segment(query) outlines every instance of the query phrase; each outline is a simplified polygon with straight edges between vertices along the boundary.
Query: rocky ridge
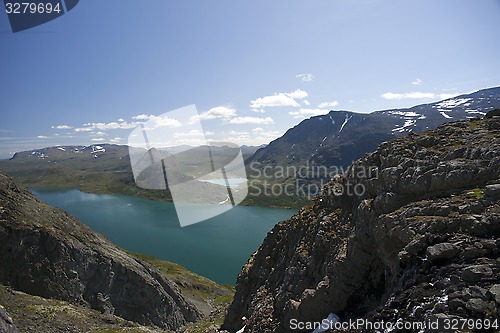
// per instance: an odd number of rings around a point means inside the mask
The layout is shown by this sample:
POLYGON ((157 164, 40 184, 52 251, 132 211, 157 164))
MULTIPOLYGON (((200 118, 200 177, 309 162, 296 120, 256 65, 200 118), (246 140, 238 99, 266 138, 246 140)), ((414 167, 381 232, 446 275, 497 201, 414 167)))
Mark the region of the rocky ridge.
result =
POLYGON ((91 307, 105 314, 114 315, 142 324, 156 326, 167 329, 176 329, 201 317, 200 312, 181 295, 179 288, 173 281, 165 277, 159 270, 142 260, 132 257, 63 211, 46 205, 36 199, 30 192, 17 186, 16 182, 0 173, 0 263, 0 283, 32 295, 63 300, 91 307))
POLYGON ((433 131, 409 135, 381 145, 377 150, 352 164, 344 175, 337 176, 322 189, 322 193, 290 219, 277 224, 268 234, 260 248, 249 260, 238 277, 235 298, 229 309, 223 328, 233 332, 246 324, 246 332, 291 332, 291 320, 320 321, 333 311, 342 321, 361 318, 369 320, 394 322, 398 320, 429 321, 446 318, 492 320, 499 319, 500 290, 500 204, 500 119, 490 114, 484 119, 448 123, 433 131))

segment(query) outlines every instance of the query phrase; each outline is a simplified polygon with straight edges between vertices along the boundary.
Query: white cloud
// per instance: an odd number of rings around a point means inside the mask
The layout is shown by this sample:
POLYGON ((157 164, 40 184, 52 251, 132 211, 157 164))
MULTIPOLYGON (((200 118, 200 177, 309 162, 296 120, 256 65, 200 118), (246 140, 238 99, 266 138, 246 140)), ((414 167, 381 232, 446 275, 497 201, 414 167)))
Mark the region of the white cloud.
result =
POLYGON ((121 129, 127 129, 134 128, 136 124, 123 123, 111 122, 109 123, 92 123, 88 125, 90 127, 95 130, 100 130, 121 129))
POLYGON ((93 131, 93 128, 91 127, 84 127, 80 128, 76 128, 75 131, 76 132, 89 132, 93 131))
POLYGON ((286 93, 286 95, 292 98, 297 99, 303 99, 309 96, 307 92, 300 89, 298 89, 290 93, 286 93))
POLYGON ((222 119, 228 119, 236 116, 236 111, 234 108, 230 107, 221 106, 217 106, 217 107, 212 108, 207 111, 200 114, 191 118, 190 121, 201 120, 222 119))
POLYGON ((302 108, 301 110, 289 112, 289 115, 292 115, 294 119, 295 118, 308 118, 314 116, 322 115, 326 115, 328 112, 328 110, 320 109, 319 108, 315 109, 306 108, 302 108))
POLYGON ((422 82, 422 80, 418 78, 413 81, 412 82, 413 85, 420 85, 422 82))
POLYGON ((252 129, 252 132, 256 133, 260 133, 264 132, 264 129, 260 127, 259 127, 252 129))
POLYGON ((390 92, 388 92, 383 94, 382 93, 381 97, 388 100, 403 99, 405 95, 406 94, 398 94, 390 92))
MULTIPOLYGON (((149 116, 145 114, 139 114, 141 115, 133 116, 132 119, 139 120, 149 120, 151 116, 152 118, 153 116, 154 115, 149 115, 149 116)), ((117 121, 121 122, 120 119, 117 121)))
POLYGON ((413 99, 445 99, 454 97, 458 95, 459 94, 448 94, 444 93, 438 94, 432 93, 418 92, 400 93, 396 93, 388 92, 381 95, 384 99, 392 100, 413 99))
POLYGON ((132 124, 123 125, 123 123, 111 122, 109 123, 95 123, 91 125, 96 129, 101 130, 118 129, 124 127, 132 127, 132 124))
POLYGON ((305 82, 309 82, 314 80, 315 76, 309 73, 302 73, 304 74, 300 74, 296 75, 296 78, 298 78, 305 82))
POLYGON ((175 138, 184 137, 203 137, 204 135, 204 133, 200 131, 195 129, 188 132, 177 132, 173 134, 174 139, 175 138))
POLYGON ((230 119, 228 123, 233 124, 270 124, 274 123, 274 120, 270 117, 263 118, 255 117, 238 117, 230 119))
POLYGON ((319 108, 328 108, 337 106, 340 103, 337 101, 334 101, 330 102, 323 102, 318 105, 319 108))
POLYGON ((309 106, 310 104, 310 102, 308 100, 304 99, 303 101, 304 105, 309 106))
POLYGON ((93 138, 90 140, 95 141, 103 141, 106 139, 102 138, 93 138))
POLYGON ((119 143, 122 139, 119 137, 117 137, 112 139, 111 138, 110 142, 115 143, 119 143))
POLYGON ((121 118, 116 121, 120 122, 122 122, 126 121, 122 118, 121 118))
POLYGON ((460 94, 458 94, 442 93, 438 95, 440 99, 447 99, 455 97, 459 95, 460 94))
POLYGON ((118 128, 125 129, 135 128, 139 124, 143 123, 142 121, 148 121, 148 129, 165 128, 173 128, 180 127, 181 123, 177 120, 169 117, 165 114, 160 116, 140 114, 131 118, 142 122, 131 122, 133 123, 122 122, 118 124, 116 123, 108 123, 109 129, 114 129, 118 128))
POLYGON ((300 89, 294 91, 289 93, 278 93, 271 96, 265 96, 251 101, 250 106, 251 109, 256 112, 261 112, 263 108, 269 107, 288 106, 298 107, 300 106, 296 100, 297 99, 303 99, 307 97, 308 93, 300 89))
POLYGON ((182 126, 178 120, 170 118, 166 115, 158 116, 141 114, 131 118, 138 121, 132 122, 120 121, 124 119, 119 119, 120 122, 98 123, 87 123, 82 126, 84 127, 76 128, 74 132, 90 132, 95 130, 100 131, 99 133, 103 133, 102 131, 120 129, 132 129, 141 124, 148 122, 148 129, 165 128, 174 128, 182 126))
POLYGON ((42 139, 48 139, 48 137, 46 136, 40 135, 38 136, 37 137, 37 138, 42 139))
POLYGON ((256 146, 266 144, 282 135, 284 133, 277 131, 273 131, 265 130, 267 131, 261 130, 263 131, 257 131, 250 134, 245 132, 241 134, 237 135, 229 135, 231 136, 221 138, 221 141, 226 142, 232 142, 239 145, 256 146))
POLYGON ((229 135, 248 135, 248 132, 244 132, 231 130, 231 131, 228 132, 229 135))
POLYGON ((296 107, 300 105, 294 100, 294 99, 283 93, 279 93, 272 96, 267 96, 255 99, 251 101, 250 108, 253 110, 258 110, 267 107, 288 106, 292 106, 296 107))
POLYGON ((223 142, 229 142, 234 143, 238 145, 242 145, 245 144, 251 140, 251 136, 246 132, 236 132, 234 133, 228 133, 228 136, 225 136, 221 138, 222 143, 223 142))
POLYGON ((167 146, 174 146, 182 144, 191 145, 202 145, 206 144, 206 136, 211 136, 216 133, 208 131, 206 133, 196 129, 194 129, 186 132, 179 132, 173 133, 171 141, 157 144, 160 146, 162 145, 167 146))
POLYGON ((111 122, 109 123, 89 123, 82 125, 85 127, 76 128, 75 131, 78 132, 88 132, 96 130, 101 131, 115 129, 130 129, 135 127, 139 124, 134 122, 133 123, 121 122, 123 123, 111 122))
POLYGON ((405 94, 405 98, 418 99, 434 98, 438 96, 437 95, 433 93, 417 92, 410 92, 412 93, 407 93, 405 94))
POLYGON ((55 126, 51 126, 52 129, 71 129, 72 127, 68 125, 59 125, 55 126))
POLYGON ((148 122, 149 128, 176 128, 181 126, 181 124, 178 120, 171 118, 167 116, 155 116, 150 118, 148 122))

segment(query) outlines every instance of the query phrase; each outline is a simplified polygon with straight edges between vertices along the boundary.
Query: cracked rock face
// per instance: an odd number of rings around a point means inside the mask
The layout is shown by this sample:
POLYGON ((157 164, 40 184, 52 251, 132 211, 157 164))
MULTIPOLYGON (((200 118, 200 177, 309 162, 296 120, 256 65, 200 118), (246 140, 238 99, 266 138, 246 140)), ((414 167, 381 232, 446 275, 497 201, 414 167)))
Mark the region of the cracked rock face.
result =
POLYGON ((418 321, 441 318, 499 318, 500 246, 500 194, 500 121, 498 117, 489 117, 482 120, 449 123, 433 131, 405 137, 383 144, 375 151, 351 165, 350 170, 377 169, 370 173, 349 172, 335 178, 323 188, 322 193, 290 219, 276 225, 239 274, 235 298, 230 308, 223 327, 231 331, 243 327, 242 317, 247 317, 247 332, 291 332, 290 320, 320 321, 330 313, 336 313, 341 320, 362 318, 379 321, 395 321, 399 319, 418 321), (362 193, 349 193, 338 190, 349 186, 363 187, 362 193))
POLYGON ((87 305, 106 314, 112 314, 146 325, 152 325, 169 329, 175 329, 190 321, 194 321, 201 317, 199 311, 182 297, 176 284, 161 274, 157 269, 142 261, 131 257, 113 244, 61 210, 43 204, 27 191, 18 187, 14 181, 0 173, 0 282, 27 293, 48 298, 54 298, 87 305))

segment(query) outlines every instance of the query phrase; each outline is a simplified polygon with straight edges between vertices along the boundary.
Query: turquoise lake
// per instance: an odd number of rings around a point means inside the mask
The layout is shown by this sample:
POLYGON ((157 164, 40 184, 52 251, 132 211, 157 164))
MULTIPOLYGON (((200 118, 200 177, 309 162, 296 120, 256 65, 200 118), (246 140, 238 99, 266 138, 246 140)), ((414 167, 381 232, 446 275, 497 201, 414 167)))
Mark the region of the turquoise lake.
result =
POLYGON ((292 216, 296 210, 259 207, 237 206, 223 214, 202 222, 184 227, 180 227, 173 203, 153 201, 118 195, 95 194, 83 193, 76 189, 66 190, 30 189, 38 198, 46 203, 62 209, 75 216, 94 230, 103 234, 116 245, 131 251, 146 254, 177 263, 196 273, 220 283, 235 284, 237 275, 252 253, 256 251, 267 234, 276 223, 292 216))

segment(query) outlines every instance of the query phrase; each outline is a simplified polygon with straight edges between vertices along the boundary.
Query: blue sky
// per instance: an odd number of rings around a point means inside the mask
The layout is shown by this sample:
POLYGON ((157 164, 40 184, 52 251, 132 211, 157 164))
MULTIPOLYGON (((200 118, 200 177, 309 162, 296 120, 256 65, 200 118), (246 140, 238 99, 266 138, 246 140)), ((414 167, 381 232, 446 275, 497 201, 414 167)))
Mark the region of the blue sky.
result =
POLYGON ((11 32, 3 6, 0 18, 0 157, 10 157, 13 152, 56 145, 115 143, 125 144, 134 126, 169 111, 193 104, 197 106, 207 138, 251 145, 268 143, 305 118, 334 109, 363 112, 411 106, 481 89, 500 85, 500 0, 467 1, 463 0, 360 1, 321 0, 191 1, 83 0, 69 13, 46 24, 15 34, 11 32))

